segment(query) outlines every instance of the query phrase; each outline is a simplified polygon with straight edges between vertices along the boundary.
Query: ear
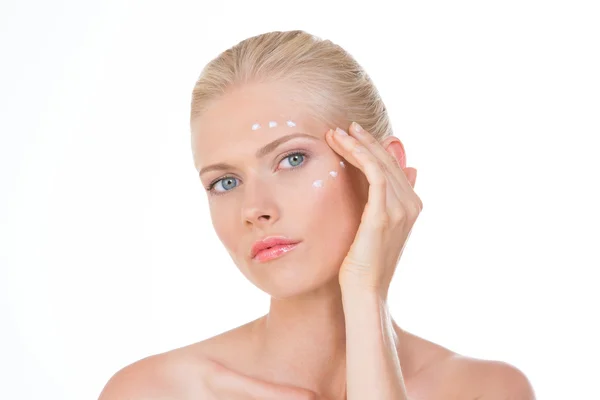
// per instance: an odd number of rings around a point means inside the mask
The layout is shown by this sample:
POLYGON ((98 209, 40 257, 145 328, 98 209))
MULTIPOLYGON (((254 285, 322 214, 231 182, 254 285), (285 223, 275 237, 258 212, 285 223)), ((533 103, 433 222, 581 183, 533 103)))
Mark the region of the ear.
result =
POLYGON ((414 188, 416 181, 417 170, 413 168, 406 166, 406 155, 404 147, 400 139, 394 136, 385 137, 381 143, 384 148, 388 153, 392 154, 397 161, 401 168, 405 174, 412 187, 414 188))

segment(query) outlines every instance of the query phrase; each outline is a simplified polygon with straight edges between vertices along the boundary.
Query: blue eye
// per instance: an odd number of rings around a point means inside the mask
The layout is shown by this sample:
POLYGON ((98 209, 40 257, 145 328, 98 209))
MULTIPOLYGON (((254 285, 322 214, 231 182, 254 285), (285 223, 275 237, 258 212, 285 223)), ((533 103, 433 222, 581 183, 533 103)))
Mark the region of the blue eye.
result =
MULTIPOLYGON (((304 159, 304 154, 302 153, 293 153, 289 155, 285 157, 284 156, 284 160, 289 159, 296 159, 300 158, 304 159)), ((295 167, 301 163, 297 162, 299 163, 291 166, 295 167)))
MULTIPOLYGON (((205 188, 211 195, 220 195, 224 194, 229 191, 226 187, 233 189, 236 186, 231 186, 232 182, 238 179, 232 176, 226 176, 212 182, 209 186, 205 188), (219 191, 214 190, 214 187, 220 182, 222 182, 222 185, 225 190, 219 191)), ((297 169, 304 164, 303 160, 309 157, 308 153, 301 151, 295 151, 282 157, 281 162, 287 159, 294 160, 289 162, 292 167, 287 169, 297 169)))

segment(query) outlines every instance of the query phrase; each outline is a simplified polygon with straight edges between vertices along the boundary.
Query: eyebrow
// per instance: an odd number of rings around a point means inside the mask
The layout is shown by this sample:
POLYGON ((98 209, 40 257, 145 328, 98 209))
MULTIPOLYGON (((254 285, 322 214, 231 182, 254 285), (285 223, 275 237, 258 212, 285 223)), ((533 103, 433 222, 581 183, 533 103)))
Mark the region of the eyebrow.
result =
MULTIPOLYGON (((309 138, 315 140, 319 140, 318 138, 312 135, 304 133, 295 133, 289 135, 283 136, 267 144, 256 151, 255 156, 258 159, 263 157, 267 155, 273 151, 278 147, 284 143, 295 138, 302 137, 309 138)), ((218 163, 205 167, 200 170, 199 175, 201 175, 210 171, 219 170, 236 169, 233 165, 225 163, 218 163)))

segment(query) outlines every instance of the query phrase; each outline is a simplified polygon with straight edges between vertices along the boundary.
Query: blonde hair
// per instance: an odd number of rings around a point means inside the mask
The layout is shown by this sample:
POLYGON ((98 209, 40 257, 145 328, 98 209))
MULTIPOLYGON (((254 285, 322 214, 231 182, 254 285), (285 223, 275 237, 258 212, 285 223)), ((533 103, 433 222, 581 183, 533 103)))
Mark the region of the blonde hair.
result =
POLYGON ((288 94, 303 102, 312 112, 312 116, 334 127, 344 123, 348 126, 351 121, 356 121, 379 140, 392 134, 391 123, 385 106, 374 84, 365 71, 348 52, 329 40, 324 40, 301 30, 269 32, 246 39, 220 54, 205 66, 195 84, 192 95, 190 121, 204 112, 212 102, 230 90, 245 83, 270 82, 292 82, 297 89, 288 94))

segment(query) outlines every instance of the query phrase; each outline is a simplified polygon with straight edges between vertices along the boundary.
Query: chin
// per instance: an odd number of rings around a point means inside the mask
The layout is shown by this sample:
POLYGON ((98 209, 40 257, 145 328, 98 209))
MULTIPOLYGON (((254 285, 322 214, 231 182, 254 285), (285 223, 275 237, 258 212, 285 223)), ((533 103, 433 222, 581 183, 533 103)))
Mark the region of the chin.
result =
POLYGON ((273 277, 267 282, 253 282, 259 289, 268 294, 275 299, 287 299, 303 295, 320 290, 328 290, 339 287, 336 270, 329 276, 307 276, 309 275, 290 277, 273 277))

